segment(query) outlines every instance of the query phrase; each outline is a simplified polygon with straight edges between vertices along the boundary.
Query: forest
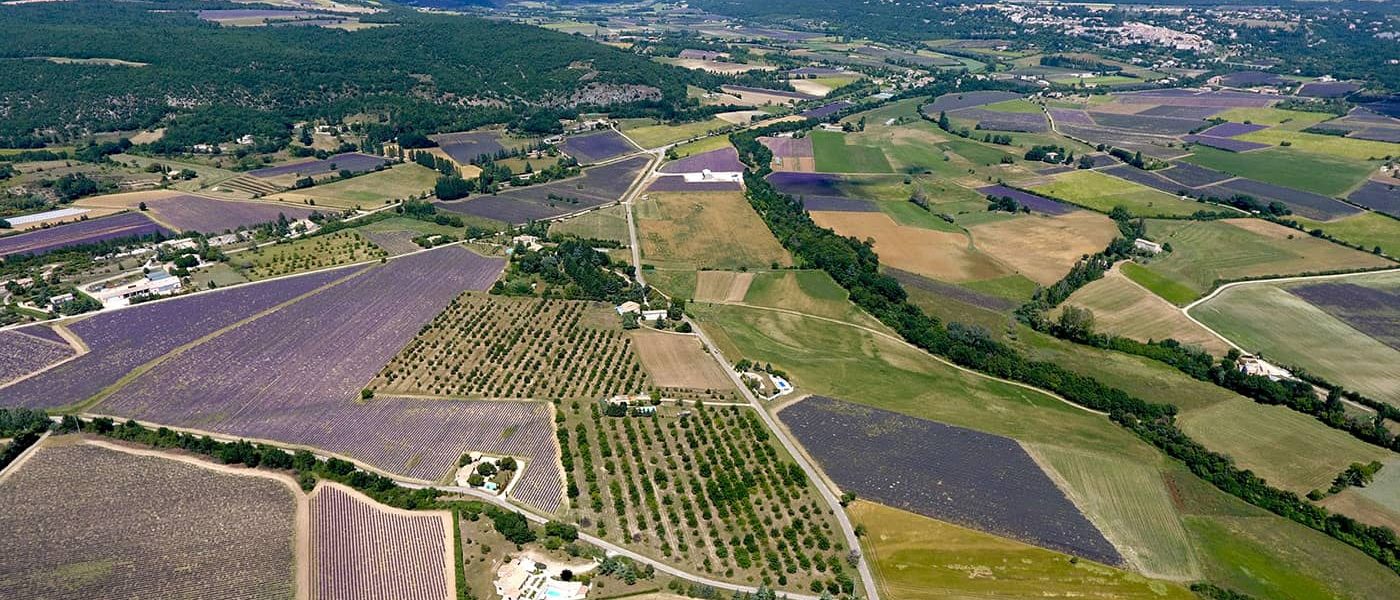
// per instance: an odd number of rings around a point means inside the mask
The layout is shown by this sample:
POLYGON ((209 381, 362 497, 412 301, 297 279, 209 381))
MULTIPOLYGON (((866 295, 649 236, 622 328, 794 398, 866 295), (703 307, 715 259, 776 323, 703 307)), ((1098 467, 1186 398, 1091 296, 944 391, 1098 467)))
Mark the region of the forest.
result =
POLYGON ((360 18, 384 25, 354 32, 316 27, 224 27, 197 19, 194 10, 242 7, 235 3, 174 1, 49 3, 9 7, 0 13, 0 57, 8 74, 0 82, 0 146, 27 147, 38 141, 64 141, 95 132, 149 128, 172 114, 182 115, 166 133, 180 144, 223 142, 229 121, 240 121, 252 134, 283 137, 293 121, 320 118, 336 121, 356 113, 387 114, 398 129, 428 131, 465 129, 487 123, 527 121, 539 112, 554 116, 605 105, 643 106, 673 111, 685 105, 686 84, 717 86, 713 76, 664 65, 583 38, 507 22, 423 13, 397 8, 360 18), (37 57, 108 58, 145 64, 131 67, 96 64, 57 64, 37 57))

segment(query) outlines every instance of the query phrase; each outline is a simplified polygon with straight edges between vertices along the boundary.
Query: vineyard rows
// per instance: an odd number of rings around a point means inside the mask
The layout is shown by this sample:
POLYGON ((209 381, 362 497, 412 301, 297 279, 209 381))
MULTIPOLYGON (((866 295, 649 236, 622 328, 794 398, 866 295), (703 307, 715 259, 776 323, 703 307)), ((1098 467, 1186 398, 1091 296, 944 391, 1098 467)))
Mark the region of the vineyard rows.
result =
POLYGON ((631 339, 618 327, 615 315, 604 305, 576 301, 499 297, 470 292, 458 298, 382 369, 371 385, 379 394, 421 394, 458 397, 556 399, 597 398, 616 394, 641 392, 647 385, 647 375, 635 355, 631 339))
POLYGON ((446 600, 450 597, 448 579, 451 563, 445 538, 451 522, 436 514, 407 515, 382 510, 331 484, 322 484, 311 500, 313 569, 313 599, 318 600, 394 599, 399 600, 446 600))

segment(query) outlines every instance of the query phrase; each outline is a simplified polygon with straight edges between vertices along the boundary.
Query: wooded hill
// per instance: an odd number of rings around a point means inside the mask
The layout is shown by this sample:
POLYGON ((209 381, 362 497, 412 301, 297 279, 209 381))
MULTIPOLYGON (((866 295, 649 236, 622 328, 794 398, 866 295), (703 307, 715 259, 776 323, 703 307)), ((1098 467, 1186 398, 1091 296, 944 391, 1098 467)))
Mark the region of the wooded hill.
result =
MULTIPOLYGON (((707 75, 664 65, 583 38, 507 22, 459 16, 423 14, 399 7, 358 19, 387 25, 355 32, 308 26, 276 27, 224 27, 198 19, 196 11, 247 6, 183 0, 122 2, 82 2, 0 6, 0 58, 7 76, 0 78, 0 145, 25 145, 36 137, 61 140, 96 131, 138 129, 153 126, 166 116, 192 114, 196 122, 207 109, 237 114, 252 134, 280 129, 291 120, 369 112, 393 113, 396 126, 427 131, 467 127, 493 122, 550 122, 558 115, 601 105, 648 106, 665 113, 684 105, 686 84, 719 84, 707 75), (118 59, 147 65, 60 64, 35 57, 118 59)), ((192 138, 181 143, 228 141, 192 138)))

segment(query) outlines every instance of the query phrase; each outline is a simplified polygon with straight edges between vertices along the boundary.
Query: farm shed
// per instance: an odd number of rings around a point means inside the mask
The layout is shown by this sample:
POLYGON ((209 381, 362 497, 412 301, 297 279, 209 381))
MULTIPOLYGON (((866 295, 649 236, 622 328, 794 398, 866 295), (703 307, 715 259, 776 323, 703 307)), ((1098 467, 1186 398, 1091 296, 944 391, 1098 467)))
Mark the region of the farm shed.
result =
POLYGON ((1163 251, 1163 248, 1161 244, 1148 240, 1140 238, 1136 238, 1134 242, 1135 249, 1157 254, 1163 251))

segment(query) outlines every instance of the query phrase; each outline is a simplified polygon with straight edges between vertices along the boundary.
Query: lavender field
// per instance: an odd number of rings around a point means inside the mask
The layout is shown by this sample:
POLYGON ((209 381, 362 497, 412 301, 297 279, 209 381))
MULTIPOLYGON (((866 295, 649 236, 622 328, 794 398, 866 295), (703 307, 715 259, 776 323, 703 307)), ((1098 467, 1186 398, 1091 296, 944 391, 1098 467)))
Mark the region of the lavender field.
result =
POLYGON ((479 131, 477 132, 463 132, 435 135, 429 137, 451 158, 461 164, 468 164, 478 157, 484 154, 493 154, 504 148, 495 132, 479 131))
POLYGON ((444 210, 515 224, 550 218, 617 201, 627 190, 648 161, 643 155, 605 165, 586 169, 581 176, 549 183, 507 190, 495 195, 469 197, 465 199, 438 203, 438 207, 444 210))
POLYGON ((64 445, 47 442, 0 486, 0 525, 6 533, 6 551, 0 563, 0 599, 84 600, 121 598, 283 600, 294 597, 296 502, 287 484, 260 477, 238 476, 164 458, 135 455, 81 443, 69 437, 64 445))
POLYGON ((903 285, 921 289, 970 305, 998 312, 1009 312, 1015 309, 1018 305, 1016 301, 999 296, 983 293, 960 286, 939 281, 921 276, 917 274, 888 267, 884 267, 883 272, 899 281, 903 285))
POLYGON ((1221 182, 1232 177, 1231 175, 1218 171, 1186 162, 1177 162, 1170 168, 1154 172, 1159 175, 1184 186, 1194 188, 1221 182))
POLYGON ((446 600, 449 596, 452 554, 447 541, 452 520, 443 513, 408 514, 404 511, 378 508, 334 484, 323 484, 315 491, 311 502, 312 576, 313 597, 325 600, 347 600, 391 598, 403 600, 446 600))
POLYGON ((1333 98, 1345 96, 1360 89, 1359 84, 1344 82, 1330 82, 1326 83, 1309 83, 1302 86, 1298 91, 1298 95, 1310 97, 1329 98, 1333 98))
POLYGON ((854 106, 852 103, 845 101, 838 101, 801 112, 799 116, 809 119, 824 119, 841 111, 854 106))
POLYGON ((71 246, 156 234, 169 235, 173 232, 157 224, 138 212, 128 212, 112 216, 81 221, 4 237, 0 237, 0 257, 16 254, 41 254, 71 246))
POLYGON ((795 196, 846 196, 840 185, 842 180, 839 176, 830 174, 793 172, 776 172, 771 174, 766 178, 779 192, 795 196))
POLYGON ((1348 283, 1327 282, 1289 287, 1288 292, 1318 307, 1356 329, 1395 349, 1400 351, 1400 292, 1348 283))
POLYGON ((976 190, 985 196, 1010 197, 1018 203, 1029 208, 1034 211, 1049 215, 1061 215, 1077 210, 1075 207, 1041 196, 1001 185, 981 187, 976 190))
POLYGON ((1204 120, 1224 110, 1222 108, 1210 107, 1160 105, 1142 111, 1135 114, 1146 116, 1179 118, 1183 119, 1204 120))
POLYGON ((1054 108, 1053 107, 1048 109, 1050 116, 1055 120, 1057 124, 1063 124, 1094 125, 1094 121, 1086 111, 1074 109, 1054 108))
POLYGON ((1146 171, 1127 164, 1106 168, 1102 172, 1161 191, 1175 195, 1183 191, 1188 187, 1166 177, 1158 171, 1146 171))
POLYGON ((75 352, 65 341, 55 341, 28 333, 30 330, 39 331, 52 331, 46 327, 29 327, 21 329, 0 331, 0 386, 72 356, 75 352))
POLYGON ((131 371, 186 344, 345 277, 356 271, 352 267, 234 287, 101 313, 70 324, 68 328, 89 346, 90 352, 33 378, 0 388, 0 406, 20 406, 34 408, 53 408, 76 404, 92 397, 131 371))
POLYGON ((1367 181, 1355 191, 1346 198, 1353 203, 1400 219, 1400 185, 1383 183, 1375 181, 1367 181))
POLYGON ((615 131, 610 129, 604 131, 583 135, 567 137, 560 145, 561 150, 584 164, 596 163, 637 150, 625 137, 615 131))
POLYGON ((647 186, 647 192, 710 192, 738 191, 743 188, 740 183, 727 181, 710 181, 688 182, 682 177, 676 176, 658 177, 647 186))
POLYGON ((1303 191, 1245 178, 1237 178, 1207 189, 1216 192, 1217 196, 1226 197, 1236 193, 1251 196, 1262 201, 1278 201, 1284 203, 1295 213, 1308 218, 1326 221, 1360 212, 1357 208, 1335 199, 1315 193, 1303 191))
POLYGON ((1012 132, 1044 132, 1049 130, 1049 125, 1043 113, 1019 113, 1001 112, 977 108, 971 108, 958 111, 948 116, 955 118, 977 121, 979 130, 1005 131, 1012 132))
POLYGON ((1212 127, 1201 132, 1201 135, 1217 137, 1231 138, 1249 133, 1266 129, 1265 126, 1254 124, 1227 122, 1212 127))
POLYGON ((149 211, 158 219, 183 232, 194 231, 209 234, 215 234, 276 221, 281 214, 290 219, 302 219, 311 215, 315 210, 296 207, 263 203, 222 200, 192 195, 180 195, 147 201, 149 211))
POLYGON ((813 396, 782 409, 779 416, 839 487, 880 503, 1109 564, 1121 564, 1124 559, 1014 440, 829 398, 813 396))
MULTIPOLYGON (((486 404, 384 399, 356 402, 363 386, 462 290, 485 290, 499 275, 504 263, 454 246, 403 257, 365 270, 357 276, 239 326, 163 362, 105 399, 95 412, 171 425, 194 427, 229 434, 311 446, 357 458, 381 469, 419 479, 434 480, 445 476, 468 444, 483 444, 495 437, 495 445, 516 443, 502 434, 507 430, 518 432, 521 442, 537 443, 534 407, 496 407, 486 404)), ((553 460, 539 461, 546 469, 553 460)))
POLYGON ((344 153, 335 155, 323 160, 306 161, 280 165, 249 171, 248 174, 260 178, 269 178, 291 174, 302 176, 316 175, 344 170, 356 173, 371 171, 388 162, 386 158, 360 153, 344 153))
POLYGON ((1179 118, 1146 116, 1133 114, 1094 113, 1093 118, 1100 126, 1140 133, 1158 135, 1177 135, 1186 134, 1203 125, 1203 121, 1196 119, 1183 119, 1179 118))
POLYGON ((667 163, 660 168, 661 173, 697 173, 706 170, 713 172, 739 172, 744 170, 744 165, 739 159, 737 152, 732 146, 698 154, 667 163))
POLYGON ((1269 147, 1269 145, 1255 142, 1251 142, 1229 138, 1193 134, 1187 135, 1182 138, 1185 142, 1195 143, 1232 152, 1243 152, 1265 148, 1269 147))
POLYGON ((811 139, 807 137, 798 138, 784 137, 761 137, 757 140, 768 148, 775 156, 780 157, 808 158, 815 157, 811 139))

